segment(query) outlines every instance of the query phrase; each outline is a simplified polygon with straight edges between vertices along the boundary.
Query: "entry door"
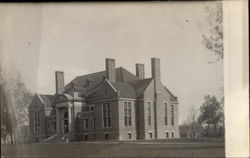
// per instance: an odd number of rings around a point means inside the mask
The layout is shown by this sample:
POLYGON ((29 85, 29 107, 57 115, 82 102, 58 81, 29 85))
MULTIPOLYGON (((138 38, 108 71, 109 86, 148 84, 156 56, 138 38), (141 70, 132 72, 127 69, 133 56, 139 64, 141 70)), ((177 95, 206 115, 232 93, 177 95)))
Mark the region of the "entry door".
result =
POLYGON ((68 133, 68 111, 65 111, 64 115, 63 124, 63 128, 64 134, 68 133))

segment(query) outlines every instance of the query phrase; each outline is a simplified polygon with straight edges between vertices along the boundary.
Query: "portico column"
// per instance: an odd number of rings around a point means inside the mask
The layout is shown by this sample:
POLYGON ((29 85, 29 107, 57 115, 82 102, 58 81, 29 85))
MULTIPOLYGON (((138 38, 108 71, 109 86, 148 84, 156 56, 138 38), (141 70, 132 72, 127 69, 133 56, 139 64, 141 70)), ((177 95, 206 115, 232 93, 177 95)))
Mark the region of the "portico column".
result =
POLYGON ((72 121, 71 118, 72 120, 71 115, 71 108, 72 107, 68 106, 68 131, 70 134, 71 130, 72 121))
POLYGON ((56 108, 56 128, 57 134, 60 134, 60 115, 59 110, 60 109, 56 108))

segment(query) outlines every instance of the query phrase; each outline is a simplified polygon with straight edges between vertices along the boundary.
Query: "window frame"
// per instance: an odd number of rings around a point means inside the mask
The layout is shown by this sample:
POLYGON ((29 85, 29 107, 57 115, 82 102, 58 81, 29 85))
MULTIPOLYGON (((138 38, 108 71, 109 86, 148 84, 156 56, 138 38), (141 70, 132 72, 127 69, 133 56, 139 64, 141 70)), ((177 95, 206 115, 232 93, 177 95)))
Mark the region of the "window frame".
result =
POLYGON ((104 102, 102 105, 102 127, 105 128, 112 128, 111 109, 111 103, 109 102, 104 102))
POLYGON ((175 109, 173 104, 171 104, 171 125, 174 126, 175 125, 174 120, 175 122, 174 117, 174 113, 175 109))
POLYGON ((96 126, 96 121, 95 117, 91 117, 90 120, 91 124, 90 122, 92 128, 95 128, 96 126))
POLYGON ((153 132, 148 132, 149 135, 149 139, 153 139, 153 132))
POLYGON ((34 132, 39 133, 40 131, 41 126, 40 121, 40 112, 38 111, 34 111, 34 132))
POLYGON ((123 105, 124 117, 124 126, 127 127, 131 127, 132 125, 132 101, 123 101, 123 105))
POLYGON ((169 137, 169 131, 165 131, 165 135, 168 140, 169 137))
POLYGON ((164 112, 164 125, 166 126, 170 125, 168 123, 169 121, 168 116, 169 118, 168 111, 169 113, 168 106, 169 105, 168 102, 164 102, 163 104, 164 112))
POLYGON ((89 123, 89 118, 88 117, 84 117, 83 120, 83 127, 86 131, 87 130, 90 128, 89 123))
POLYGON ((132 134, 133 133, 129 132, 126 134, 128 135, 128 139, 131 140, 132 138, 132 134))
POLYGON ((147 101, 147 123, 148 121, 147 125, 149 126, 152 126, 152 101, 147 101), (150 106, 149 107, 149 105, 150 105, 150 106), (150 114, 150 115, 149 116, 149 114, 150 114))
POLYGON ((172 138, 175 138, 174 135, 175 137, 175 134, 173 130, 171 133, 172 138))

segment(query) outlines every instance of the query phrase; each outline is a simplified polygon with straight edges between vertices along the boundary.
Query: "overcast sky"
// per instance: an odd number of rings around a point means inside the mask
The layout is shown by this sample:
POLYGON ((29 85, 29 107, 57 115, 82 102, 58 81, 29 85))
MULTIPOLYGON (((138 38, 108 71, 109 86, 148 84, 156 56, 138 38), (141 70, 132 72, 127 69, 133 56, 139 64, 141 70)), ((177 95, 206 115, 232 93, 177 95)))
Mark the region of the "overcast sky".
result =
POLYGON ((162 81, 174 95, 178 96, 179 102, 179 118, 181 123, 186 119, 190 108, 193 107, 198 108, 202 103, 205 94, 215 95, 221 97, 223 94, 221 87, 223 87, 223 63, 207 64, 216 58, 202 45, 202 34, 208 32, 207 14, 205 11, 205 6, 214 7, 216 2, 194 2, 180 3, 167 2, 163 3, 110 3, 102 4, 88 3, 82 4, 78 3, 58 4, 28 4, 24 5, 5 4, 0 7, 1 28, 0 37, 2 42, 1 49, 1 58, 5 69, 12 66, 16 67, 22 74, 25 82, 31 91, 46 94, 55 94, 55 80, 54 71, 58 70, 64 71, 66 84, 78 75, 82 75, 94 72, 105 70, 105 58, 109 57, 115 59, 117 67, 122 66, 131 72, 135 74, 135 63, 141 63, 145 64, 145 68, 146 78, 151 77, 150 57, 157 57, 161 59, 161 77, 162 81))

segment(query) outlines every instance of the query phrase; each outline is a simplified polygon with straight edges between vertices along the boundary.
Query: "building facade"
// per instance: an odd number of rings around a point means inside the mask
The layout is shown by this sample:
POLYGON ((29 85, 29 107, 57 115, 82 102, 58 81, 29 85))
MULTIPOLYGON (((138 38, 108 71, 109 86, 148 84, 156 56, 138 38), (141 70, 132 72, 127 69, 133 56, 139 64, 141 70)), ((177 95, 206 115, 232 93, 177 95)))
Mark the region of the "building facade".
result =
POLYGON ((179 138, 178 113, 178 102, 177 97, 172 94, 161 82, 160 62, 160 58, 151 58, 152 77, 145 79, 144 64, 136 64, 136 76, 122 67, 116 68, 114 59, 105 59, 106 70, 100 72, 78 76, 65 86, 64 83, 64 72, 55 72, 56 88, 56 93, 53 95, 44 95, 36 93, 29 108, 30 126, 30 133, 32 141, 38 141, 61 137, 66 137, 72 140, 125 140, 148 139, 158 139, 179 138))

